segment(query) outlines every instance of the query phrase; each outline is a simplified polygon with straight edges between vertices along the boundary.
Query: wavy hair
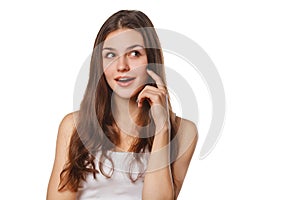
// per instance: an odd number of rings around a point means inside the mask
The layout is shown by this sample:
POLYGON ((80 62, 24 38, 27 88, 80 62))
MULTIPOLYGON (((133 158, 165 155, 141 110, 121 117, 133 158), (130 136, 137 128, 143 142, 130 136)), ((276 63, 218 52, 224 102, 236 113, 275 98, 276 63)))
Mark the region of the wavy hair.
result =
MULTIPOLYGON (((103 163, 106 159, 110 161, 113 167, 113 161, 106 151, 111 150, 121 141, 119 135, 120 131, 116 124, 112 114, 111 104, 112 90, 107 82, 103 72, 102 59, 102 50, 103 44, 108 34, 116 30, 124 28, 133 29, 140 32, 144 40, 148 62, 148 68, 152 70, 159 75, 165 84, 166 84, 163 56, 162 51, 158 37, 153 25, 149 18, 141 11, 129 10, 121 10, 109 17, 105 22, 99 31, 95 40, 90 65, 89 79, 85 93, 79 109, 77 122, 70 140, 68 159, 60 175, 60 181, 59 190, 68 189, 72 191, 78 191, 81 182, 86 180, 86 176, 92 172, 94 178, 96 178, 96 174, 101 172, 105 177, 110 178, 113 172, 109 174, 103 170, 103 163), (95 160, 95 155, 101 149, 101 155, 99 159, 99 169, 96 169, 95 160)), ((140 163, 140 153, 148 151, 151 152, 152 145, 154 137, 155 125, 148 124, 151 121, 150 106, 146 100, 137 118, 136 124, 144 127, 140 133, 149 137, 137 137, 131 146, 129 151, 134 152, 135 160, 140 163)), ((179 119, 173 112, 169 105, 169 113, 171 125, 171 139, 172 141, 178 129, 179 119)), ((177 142, 171 142, 171 149, 170 160, 174 160, 177 155, 177 142)), ((135 180, 130 172, 129 177, 133 183, 142 175, 140 173, 135 180)), ((149 76, 148 84, 155 86, 154 81, 149 76)), ((135 100, 137 95, 131 98, 135 100)), ((168 97, 168 103, 170 104, 170 100, 168 97)), ((171 164, 171 170, 173 169, 171 164)))

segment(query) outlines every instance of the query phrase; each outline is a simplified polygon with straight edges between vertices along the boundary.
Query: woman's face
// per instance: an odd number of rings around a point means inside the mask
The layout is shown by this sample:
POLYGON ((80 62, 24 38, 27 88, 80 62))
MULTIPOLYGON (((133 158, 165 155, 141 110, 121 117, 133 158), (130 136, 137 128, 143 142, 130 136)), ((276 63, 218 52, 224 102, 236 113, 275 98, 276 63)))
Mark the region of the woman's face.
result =
POLYGON ((111 32, 104 41, 102 53, 104 74, 109 85, 111 87, 115 94, 123 98, 129 98, 136 94, 138 88, 139 88, 145 84, 148 76, 146 70, 148 62, 144 43, 142 35, 138 32, 132 29, 118 29, 118 30, 111 32))

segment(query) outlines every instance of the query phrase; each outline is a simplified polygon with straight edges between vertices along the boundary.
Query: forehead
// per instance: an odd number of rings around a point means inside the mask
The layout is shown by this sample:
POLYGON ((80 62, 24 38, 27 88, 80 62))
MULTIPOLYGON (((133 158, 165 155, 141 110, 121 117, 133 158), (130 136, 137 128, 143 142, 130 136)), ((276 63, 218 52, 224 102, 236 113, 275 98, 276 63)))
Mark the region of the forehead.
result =
POLYGON ((135 45, 139 45, 144 46, 144 41, 142 36, 139 32, 132 29, 118 29, 118 30, 111 32, 106 38, 103 45, 103 48, 113 48, 119 50, 123 50, 130 46, 135 45))

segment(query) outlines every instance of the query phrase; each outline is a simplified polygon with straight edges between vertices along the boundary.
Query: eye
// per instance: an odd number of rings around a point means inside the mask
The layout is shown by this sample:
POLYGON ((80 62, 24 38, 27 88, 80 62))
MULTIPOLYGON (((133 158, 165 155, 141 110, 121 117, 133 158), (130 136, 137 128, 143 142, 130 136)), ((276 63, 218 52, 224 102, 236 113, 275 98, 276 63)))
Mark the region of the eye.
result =
POLYGON ((106 53, 104 57, 107 58, 114 58, 115 57, 115 53, 111 52, 107 52, 109 53, 106 53))
POLYGON ((142 54, 138 51, 136 50, 129 52, 129 56, 132 57, 138 57, 142 54))

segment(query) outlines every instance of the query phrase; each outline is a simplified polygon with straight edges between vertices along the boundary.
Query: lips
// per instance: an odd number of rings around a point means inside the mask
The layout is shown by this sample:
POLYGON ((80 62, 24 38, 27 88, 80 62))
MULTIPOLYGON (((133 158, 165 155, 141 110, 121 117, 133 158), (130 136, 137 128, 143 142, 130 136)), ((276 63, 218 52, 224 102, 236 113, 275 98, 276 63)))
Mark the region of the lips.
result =
POLYGON ((119 85, 123 87, 129 86, 133 81, 134 81, 135 77, 125 76, 119 76, 115 78, 115 80, 117 83, 119 85))

